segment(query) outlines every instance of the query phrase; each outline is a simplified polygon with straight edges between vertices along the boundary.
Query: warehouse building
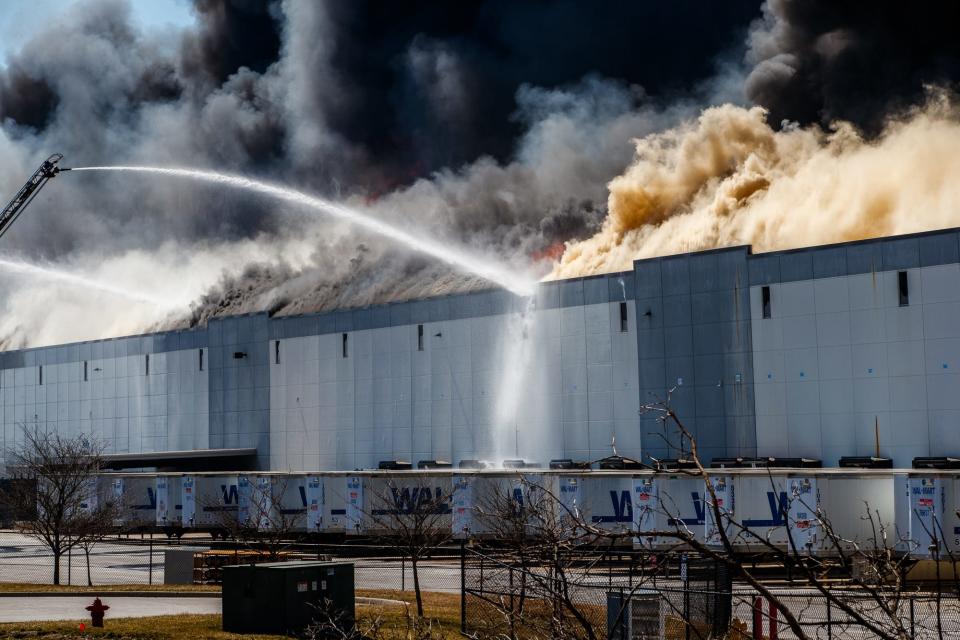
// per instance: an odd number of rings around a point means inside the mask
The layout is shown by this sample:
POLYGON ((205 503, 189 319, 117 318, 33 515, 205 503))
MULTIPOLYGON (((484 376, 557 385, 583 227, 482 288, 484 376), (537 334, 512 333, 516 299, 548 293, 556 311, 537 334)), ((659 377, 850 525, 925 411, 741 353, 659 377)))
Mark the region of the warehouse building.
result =
POLYGON ((338 470, 375 467, 383 460, 554 459, 597 460, 613 452, 638 459, 677 457, 676 438, 641 407, 666 398, 696 438, 702 458, 767 456, 816 458, 832 467, 843 456, 880 454, 907 468, 917 456, 960 456, 960 232, 944 231, 754 255, 747 246, 635 261, 633 271, 541 284, 533 303, 498 290, 293 317, 258 314, 214 319, 204 328, 13 351, 0 354, 3 450, 18 446, 23 428, 44 428, 102 438, 117 466, 209 469, 338 470))

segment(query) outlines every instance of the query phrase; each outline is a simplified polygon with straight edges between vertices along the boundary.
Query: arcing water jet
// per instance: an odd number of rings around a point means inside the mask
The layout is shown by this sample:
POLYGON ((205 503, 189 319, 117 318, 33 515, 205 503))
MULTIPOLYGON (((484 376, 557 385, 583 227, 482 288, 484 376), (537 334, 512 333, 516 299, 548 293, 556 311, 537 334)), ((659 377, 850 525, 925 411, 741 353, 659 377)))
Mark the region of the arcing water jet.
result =
POLYGON ((430 239, 419 237, 350 207, 292 189, 240 176, 192 169, 139 166, 96 166, 92 167, 74 167, 71 171, 105 171, 150 173, 205 181, 248 190, 298 205, 318 210, 400 243, 415 251, 429 255, 449 264, 484 278, 519 296, 531 296, 535 287, 535 280, 470 254, 464 250, 450 247, 430 239))
MULTIPOLYGON (((17 273, 73 284, 89 289, 93 289, 130 299, 162 306, 170 306, 168 302, 105 283, 66 272, 18 261, 0 259, 0 268, 17 273)), ((64 156, 58 152, 48 157, 0 212, 0 236, 4 235, 48 181, 64 170, 58 165, 64 156)))
POLYGON ((0 268, 11 272, 82 287, 129 299, 134 301, 147 303, 161 307, 171 307, 174 303, 168 300, 157 298, 121 287, 61 270, 45 267, 21 261, 14 260, 0 259, 0 268))

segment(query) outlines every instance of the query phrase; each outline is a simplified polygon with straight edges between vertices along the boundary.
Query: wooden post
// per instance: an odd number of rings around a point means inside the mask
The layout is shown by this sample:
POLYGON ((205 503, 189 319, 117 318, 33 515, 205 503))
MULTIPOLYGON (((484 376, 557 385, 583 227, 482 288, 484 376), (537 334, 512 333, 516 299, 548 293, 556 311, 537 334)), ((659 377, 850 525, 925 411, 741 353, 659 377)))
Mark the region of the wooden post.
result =
POLYGON ((875 416, 875 457, 878 458, 880 457, 880 441, 878 420, 878 416, 875 416))

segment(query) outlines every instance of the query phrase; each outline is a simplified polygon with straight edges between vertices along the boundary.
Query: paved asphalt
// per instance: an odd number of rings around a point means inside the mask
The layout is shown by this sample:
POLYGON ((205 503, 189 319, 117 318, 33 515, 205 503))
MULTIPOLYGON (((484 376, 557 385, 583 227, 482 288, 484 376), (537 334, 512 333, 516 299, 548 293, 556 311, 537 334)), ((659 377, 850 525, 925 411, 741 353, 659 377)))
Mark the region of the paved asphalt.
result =
MULTIPOLYGON (((0 622, 16 622, 62 620, 75 620, 89 623, 89 614, 84 608, 93 602, 94 594, 84 594, 76 596, 14 597, 0 597, 0 622)), ((221 613, 221 602, 219 597, 200 598, 196 597, 185 598, 159 597, 104 597, 103 602, 111 608, 106 613, 107 622, 112 618, 164 615, 221 613)))
MULTIPOLYGON (((107 542, 96 545, 90 553, 91 578, 94 585, 106 585, 163 583, 164 546, 156 543, 152 553, 136 539, 129 544, 107 542)), ((52 562, 47 549, 35 540, 16 532, 0 531, 0 583, 49 584, 52 580, 52 562)), ((92 602, 93 594, 86 594, 81 597, 0 597, 0 622, 43 620, 87 619, 84 607, 92 602)), ((186 598, 158 597, 111 597, 107 603, 113 608, 106 614, 110 617, 220 612, 220 598, 186 598)), ((355 564, 355 582, 358 589, 412 589, 413 582, 410 567, 395 561, 350 558, 355 564)), ((420 567, 420 579, 424 590, 458 593, 460 588, 459 562, 427 562, 420 567)), ((61 579, 63 584, 85 585, 87 581, 86 559, 82 551, 77 550, 61 562, 61 579)))
MULTIPOLYGON (((137 540, 131 540, 131 545, 107 542, 96 545, 90 554, 91 576, 93 584, 163 584, 164 545, 155 544, 152 552, 137 540)), ((52 582, 52 562, 48 550, 35 540, 14 532, 0 530, 0 582, 42 584, 52 582)), ((356 587, 364 589, 412 589, 412 576, 409 565, 402 567, 400 562, 371 559, 349 559, 356 564, 356 587)), ((420 577, 424 589, 446 592, 459 592, 460 584, 459 566, 456 561, 426 563, 421 566, 420 577)), ((61 580, 63 584, 85 585, 87 581, 86 559, 82 551, 77 550, 61 560, 61 580)), ((190 545, 189 539, 184 539, 184 545, 190 545)))

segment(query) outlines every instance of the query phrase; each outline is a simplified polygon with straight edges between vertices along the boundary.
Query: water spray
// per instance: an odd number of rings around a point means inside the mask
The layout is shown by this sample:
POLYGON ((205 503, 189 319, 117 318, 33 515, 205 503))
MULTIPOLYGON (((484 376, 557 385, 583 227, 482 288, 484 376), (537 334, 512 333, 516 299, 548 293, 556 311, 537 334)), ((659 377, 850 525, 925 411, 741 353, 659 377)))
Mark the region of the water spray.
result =
MULTIPOLYGON (((16 260, 0 259, 0 268, 17 273, 76 285, 127 298, 160 306, 169 306, 168 302, 150 296, 64 271, 16 260)), ((64 155, 56 153, 49 156, 32 175, 4 208, 0 212, 0 238, 4 235, 48 181, 63 172, 71 169, 58 166, 64 155)))
POLYGON ((146 303, 160 307, 169 307, 174 305, 171 301, 159 298, 111 284, 65 271, 42 266, 18 260, 0 259, 0 269, 41 279, 55 281, 78 286, 129 299, 133 301, 146 303))
POLYGON ((71 171, 103 171, 149 173, 203 181, 247 190, 320 211, 395 241, 415 251, 429 255, 451 265, 490 281, 519 296, 528 297, 535 292, 536 280, 480 257, 471 254, 464 249, 450 246, 435 240, 418 236, 369 215, 359 210, 290 188, 241 176, 193 169, 144 166, 92 166, 88 167, 73 167, 71 171))

